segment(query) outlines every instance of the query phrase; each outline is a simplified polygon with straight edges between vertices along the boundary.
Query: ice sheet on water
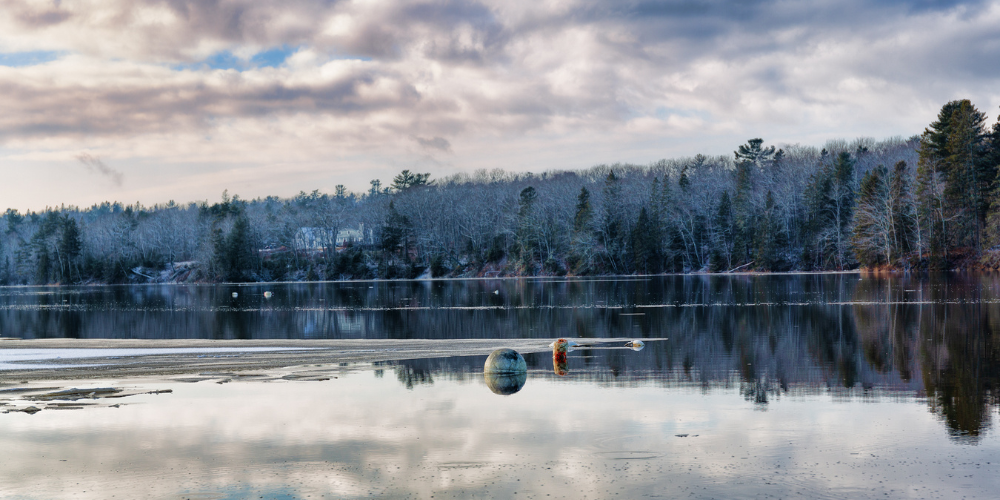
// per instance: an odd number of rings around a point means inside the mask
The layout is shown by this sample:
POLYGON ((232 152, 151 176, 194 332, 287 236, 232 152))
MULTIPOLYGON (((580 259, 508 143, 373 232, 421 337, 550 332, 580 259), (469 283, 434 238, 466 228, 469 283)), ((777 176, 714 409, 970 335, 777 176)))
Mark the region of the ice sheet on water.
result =
POLYGON ((232 348, 55 348, 23 349, 0 349, 0 370, 28 369, 58 368, 67 366, 56 363, 32 363, 30 362, 77 359, 136 357, 140 356, 180 354, 209 354, 311 350, 316 348, 280 347, 249 347, 237 348, 232 348))

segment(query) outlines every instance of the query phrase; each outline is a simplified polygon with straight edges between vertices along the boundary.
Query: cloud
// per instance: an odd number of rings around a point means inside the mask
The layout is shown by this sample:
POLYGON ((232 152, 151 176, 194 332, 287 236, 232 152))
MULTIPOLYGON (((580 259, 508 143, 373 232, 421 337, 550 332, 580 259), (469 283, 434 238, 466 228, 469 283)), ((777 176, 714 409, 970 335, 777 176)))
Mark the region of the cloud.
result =
POLYGON ((123 183, 124 177, 123 173, 108 166, 99 158, 86 153, 82 153, 74 157, 80 162, 92 171, 108 178, 116 186, 121 187, 123 183))
POLYGON ((451 145, 449 141, 441 137, 434 137, 430 139, 419 137, 415 137, 416 141, 422 146, 426 148, 439 150, 445 152, 451 152, 451 145))
MULTIPOLYGON (((84 149, 150 167, 197 162, 203 170, 222 172, 238 161, 251 168, 273 165, 337 163, 314 175, 316 185, 345 184, 361 190, 374 175, 356 166, 391 168, 427 161, 426 168, 515 168, 536 170, 585 167, 598 162, 654 161, 662 157, 728 153, 749 137, 764 137, 768 142, 821 143, 839 137, 912 135, 921 131, 946 101, 967 97, 993 117, 1000 97, 1000 37, 1000 3, 993 1, 756 0, 748 2, 655 0, 438 0, 363 2, 320 0, 199 2, 191 0, 84 0, 51 4, 14 0, 0 0, 0 33, 0 92, 6 104, 0 118, 0 156, 52 153, 66 157, 84 149), (432 164, 427 152, 449 152, 448 160, 432 164)), ((150 174, 130 166, 130 182, 147 185, 150 174)))

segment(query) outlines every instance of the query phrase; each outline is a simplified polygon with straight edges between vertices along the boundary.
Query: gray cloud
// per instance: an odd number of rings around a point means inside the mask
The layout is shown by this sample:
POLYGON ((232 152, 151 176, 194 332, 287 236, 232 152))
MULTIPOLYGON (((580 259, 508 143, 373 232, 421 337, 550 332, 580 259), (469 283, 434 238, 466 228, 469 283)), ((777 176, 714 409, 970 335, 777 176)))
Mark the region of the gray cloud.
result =
POLYGON ((52 5, 31 5, 25 2, 14 0, 0 1, 0 7, 19 23, 27 27, 34 28, 43 28, 60 24, 72 17, 72 13, 61 8, 58 2, 52 5))
POLYGON ((211 127, 216 120, 302 113, 345 116, 363 115, 386 109, 406 109, 414 107, 422 99, 412 85, 390 72, 374 72, 363 70, 331 80, 292 83, 277 77, 255 79, 234 74, 214 85, 183 78, 161 80, 148 86, 128 87, 99 87, 69 83, 55 87, 40 87, 24 81, 0 81, 0 92, 10 100, 9 112, 0 117, 0 130, 9 137, 37 137, 55 134, 66 136, 105 135, 133 135, 141 133, 160 133, 211 127))
MULTIPOLYGON (((247 0, 222 1, 158 0, 107 3, 105 16, 85 16, 66 5, 55 8, 14 0, 0 1, 18 14, 15 20, 29 34, 40 25, 32 19, 47 19, 46 41, 57 39, 60 27, 84 39, 68 39, 66 49, 101 55, 129 47, 123 56, 137 62, 190 61, 203 56, 205 44, 236 51, 246 46, 303 46, 325 56, 354 55, 374 58, 366 67, 324 82, 298 83, 276 77, 264 82, 229 76, 230 86, 193 81, 150 81, 147 87, 63 84, 60 89, 34 87, 15 78, 0 82, 6 96, 19 95, 23 114, 7 126, 0 125, 8 137, 56 132, 105 133, 166 130, 178 126, 197 126, 216 119, 295 113, 364 114, 391 108, 408 115, 425 100, 419 83, 421 58, 432 60, 446 70, 471 66, 483 72, 475 77, 502 86, 530 89, 529 96, 482 92, 474 81, 449 80, 458 90, 436 96, 436 110, 466 106, 466 119, 482 122, 550 123, 542 117, 564 116, 606 120, 625 120, 646 102, 671 93, 658 78, 680 74, 711 61, 730 67, 726 80, 741 80, 724 92, 737 101, 747 88, 791 96, 809 91, 789 75, 813 70, 802 65, 824 47, 862 40, 870 50, 836 62, 844 76, 875 77, 922 86, 915 76, 935 72, 935 81, 950 74, 980 79, 996 78, 1000 70, 1000 41, 994 29, 943 35, 945 43, 877 46, 923 16, 937 16, 936 30, 943 32, 956 23, 970 22, 992 2, 820 0, 783 2, 763 0, 745 2, 676 0, 605 1, 583 0, 565 8, 520 4, 446 0, 367 6, 335 1, 304 0, 272 4, 247 0), (352 21, 340 33, 327 30, 332 16, 345 16, 352 21), (53 89, 91 106, 69 106, 69 117, 61 111, 69 101, 51 96, 53 89), (143 23, 153 8, 168 12, 171 22, 143 23), (362 96, 376 82, 390 82, 391 92, 362 96), (560 58, 560 51, 574 49, 573 36, 588 49, 560 58), (572 68, 571 82, 556 82, 549 76, 572 68), (575 87, 572 93, 561 87, 568 83, 575 87), (551 62, 539 67, 534 60, 551 62)), ((454 116, 410 117, 414 121, 454 121, 454 116)), ((692 82, 702 90, 721 87, 721 81, 692 82)))
POLYGON ((91 171, 106 177, 116 186, 121 187, 123 183, 124 177, 123 173, 108 166, 99 158, 86 153, 82 153, 74 157, 91 171))
POLYGON ((243 44, 270 45, 312 43, 323 28, 318 22, 333 11, 338 2, 321 0, 300 0, 275 4, 250 0, 113 0, 94 5, 68 3, 54 6, 23 0, 0 0, 0 10, 14 14, 10 19, 14 27, 27 32, 38 29, 59 29, 80 35, 68 49, 84 53, 120 57, 139 57, 161 62, 181 62, 198 60, 200 47, 206 45, 237 47, 243 44), (157 18, 157 22, 148 22, 151 16, 157 18))
MULTIPOLYGON (((69 155, 81 150, 103 151, 118 144, 150 165, 180 157, 221 165, 236 153, 282 147, 268 158, 327 161, 331 152, 370 165, 411 164, 410 157, 445 151, 457 169, 525 165, 544 157, 544 168, 579 166, 578 161, 654 161, 660 155, 731 152, 733 138, 764 137, 769 141, 810 142, 855 135, 889 136, 919 133, 944 101, 967 97, 993 117, 1000 102, 1000 4, 996 1, 755 0, 740 2, 717 0, 571 0, 567 2, 492 0, 431 0, 376 2, 292 0, 279 4, 249 0, 110 0, 87 6, 66 1, 56 7, 19 0, 0 0, 0 11, 17 13, 0 18, 0 47, 58 52, 61 59, 37 66, 0 67, 0 95, 4 95, 4 113, 0 114, 0 146, 20 152, 45 151, 69 155), (275 47, 298 51, 274 69, 240 65, 241 70, 210 70, 213 53, 246 60, 256 53, 275 47)), ((139 165, 130 171, 130 179, 141 177, 139 165)))
POLYGON ((0 130, 6 138, 97 134, 111 136, 210 128, 221 120, 294 115, 342 116, 363 122, 375 113, 395 113, 392 127, 407 135, 453 136, 455 132, 481 131, 518 132, 548 126, 555 120, 574 120, 585 129, 602 129, 663 107, 722 118, 748 98, 794 99, 806 105, 832 99, 836 78, 877 79, 941 94, 941 87, 960 80, 963 87, 1000 77, 1000 51, 1000 40, 992 27, 952 31, 996 3, 980 2, 827 0, 782 2, 763 0, 736 3, 719 0, 613 1, 581 0, 568 7, 483 1, 431 0, 372 6, 339 1, 301 0, 275 5, 247 0, 222 1, 158 0, 106 3, 104 15, 83 15, 68 4, 53 8, 15 0, 0 0, 19 15, 12 22, 49 43, 65 31, 67 50, 79 50, 99 59, 127 47, 126 60, 143 66, 203 57, 205 44, 232 51, 253 47, 301 46, 322 58, 349 55, 371 57, 371 61, 336 72, 336 76, 304 80, 296 69, 279 74, 193 71, 150 77, 144 69, 83 84, 48 74, 28 82, 14 74, 0 77, 0 89, 13 109, 0 119, 0 130), (899 42, 893 38, 920 21, 934 26, 910 34, 934 39, 933 43, 899 42), (343 29, 329 30, 336 15, 349 20, 343 29), (428 77, 427 60, 436 63, 441 75, 428 77), (708 75, 704 68, 714 65, 725 70, 708 75), (141 22, 155 14, 169 21, 141 22))
POLYGON ((449 141, 442 137, 437 136, 429 139, 420 137, 415 137, 416 141, 422 146, 426 148, 439 150, 445 152, 451 152, 451 145, 449 141))

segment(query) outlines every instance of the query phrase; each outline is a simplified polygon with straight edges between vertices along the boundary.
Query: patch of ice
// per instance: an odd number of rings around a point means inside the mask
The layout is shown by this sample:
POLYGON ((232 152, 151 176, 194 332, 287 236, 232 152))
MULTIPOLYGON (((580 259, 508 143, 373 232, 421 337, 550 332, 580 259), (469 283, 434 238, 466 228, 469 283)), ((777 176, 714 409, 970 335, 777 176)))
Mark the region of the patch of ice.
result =
POLYGON ((33 361, 42 361, 80 359, 103 358, 110 359, 126 357, 136 357, 154 355, 183 354, 206 354, 258 352, 293 351, 313 350, 317 348, 281 347, 245 347, 243 348, 86 348, 18 349, 0 349, 0 370, 29 369, 41 369, 62 368, 68 365, 47 363, 45 364, 29 363, 33 361))

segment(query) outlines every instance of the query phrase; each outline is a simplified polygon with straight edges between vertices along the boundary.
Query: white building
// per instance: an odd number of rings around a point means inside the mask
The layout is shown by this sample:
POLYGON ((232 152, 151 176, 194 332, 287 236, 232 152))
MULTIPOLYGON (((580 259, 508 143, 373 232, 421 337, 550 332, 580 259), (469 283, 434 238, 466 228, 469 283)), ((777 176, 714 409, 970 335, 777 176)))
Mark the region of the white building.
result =
MULTIPOLYGON (((334 237, 333 229, 329 228, 311 227, 302 227, 297 230, 294 240, 295 248, 302 250, 309 250, 318 251, 332 246, 336 248, 342 248, 350 243, 360 243, 364 242, 366 235, 363 223, 356 229, 342 229, 338 231, 334 237)), ((371 241, 371 231, 367 231, 367 240, 371 241)))

